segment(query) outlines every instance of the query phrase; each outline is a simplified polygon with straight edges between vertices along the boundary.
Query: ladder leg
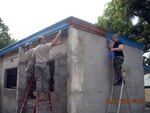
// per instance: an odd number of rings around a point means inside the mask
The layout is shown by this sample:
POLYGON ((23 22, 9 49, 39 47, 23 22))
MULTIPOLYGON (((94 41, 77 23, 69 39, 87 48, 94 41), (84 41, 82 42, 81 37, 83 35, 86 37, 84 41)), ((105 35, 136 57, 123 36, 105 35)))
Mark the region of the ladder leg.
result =
POLYGON ((121 89, 120 94, 118 106, 117 111, 117 113, 121 112, 120 111, 120 107, 122 95, 124 86, 124 81, 122 81, 121 89))
POLYGON ((34 111, 33 113, 36 113, 36 104, 35 102, 34 111))
POLYGON ((121 100, 123 91, 125 79, 125 71, 123 71, 122 83, 121 88, 119 99, 118 108, 117 109, 117 113, 121 112, 120 111, 121 100))
POLYGON ((24 98, 23 103, 21 108, 20 113, 23 113, 24 109, 27 99, 28 95, 32 85, 34 79, 34 75, 30 81, 30 83, 28 89, 24 98))
POLYGON ((50 91, 49 90, 48 95, 50 103, 50 111, 53 112, 52 100, 50 91))
POLYGON ((37 113, 39 113, 39 92, 37 90, 36 94, 37 92, 36 96, 36 99, 35 110, 34 112, 37 113))

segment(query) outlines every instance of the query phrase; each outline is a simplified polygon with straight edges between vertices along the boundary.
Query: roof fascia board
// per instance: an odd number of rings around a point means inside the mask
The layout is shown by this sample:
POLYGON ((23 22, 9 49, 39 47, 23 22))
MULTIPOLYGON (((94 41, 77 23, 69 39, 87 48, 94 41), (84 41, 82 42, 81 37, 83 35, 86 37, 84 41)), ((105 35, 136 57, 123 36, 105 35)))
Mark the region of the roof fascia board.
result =
POLYGON ((90 32, 98 34, 104 36, 108 33, 107 31, 94 24, 88 22, 74 17, 69 17, 71 18, 66 19, 69 24, 76 28, 77 28, 90 32))
POLYGON ((34 34, 29 36, 26 38, 19 41, 15 43, 0 50, 0 55, 2 55, 7 54, 7 53, 16 49, 19 48, 19 47, 24 45, 25 43, 30 42, 37 40, 38 36, 39 36, 43 35, 41 36, 53 34, 61 30, 67 29, 70 25, 67 23, 62 21, 60 22, 59 22, 55 24, 40 31, 34 34))
POLYGON ((150 71, 150 66, 144 65, 144 69, 150 71))

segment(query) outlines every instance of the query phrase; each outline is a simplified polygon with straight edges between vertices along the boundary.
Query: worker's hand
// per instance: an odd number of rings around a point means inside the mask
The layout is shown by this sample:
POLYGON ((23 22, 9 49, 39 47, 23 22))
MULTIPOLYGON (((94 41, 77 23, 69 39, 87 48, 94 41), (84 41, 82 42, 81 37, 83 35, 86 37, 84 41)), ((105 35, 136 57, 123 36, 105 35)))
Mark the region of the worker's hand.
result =
POLYGON ((29 70, 26 68, 25 71, 26 72, 29 70))
POLYGON ((59 31, 58 34, 59 37, 61 37, 61 31, 59 31))
POLYGON ((107 43, 110 44, 110 40, 107 39, 107 43))
POLYGON ((114 51, 116 50, 113 48, 111 48, 112 53, 114 51))

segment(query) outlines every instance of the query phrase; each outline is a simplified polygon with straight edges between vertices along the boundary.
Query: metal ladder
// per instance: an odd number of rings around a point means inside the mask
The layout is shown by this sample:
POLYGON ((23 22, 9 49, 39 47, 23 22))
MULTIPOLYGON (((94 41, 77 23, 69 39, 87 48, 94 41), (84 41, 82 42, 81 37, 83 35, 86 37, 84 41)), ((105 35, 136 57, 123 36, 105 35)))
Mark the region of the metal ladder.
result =
MULTIPOLYGON (((52 99, 51 94, 49 89, 48 95, 49 99, 48 104, 50 104, 49 108, 50 112, 40 112, 39 104, 40 106, 39 102, 40 104, 39 100, 39 96, 40 95, 36 94, 36 99, 34 103, 33 112, 34 113, 52 113, 53 112, 52 99)), ((34 75, 30 81, 29 86, 26 92, 22 105, 20 112, 20 113, 24 113, 25 111, 25 109, 27 102, 30 90, 31 90, 31 86, 32 86, 34 79, 35 81, 34 75)))
POLYGON ((130 101, 128 96, 127 85, 125 83, 125 76, 126 74, 124 70, 123 72, 123 77, 122 84, 120 85, 116 85, 112 84, 111 92, 110 97, 107 101, 106 103, 108 104, 107 113, 131 113, 130 101), (126 96, 126 98, 123 98, 123 96, 126 96), (125 112, 120 112, 122 110, 125 112))

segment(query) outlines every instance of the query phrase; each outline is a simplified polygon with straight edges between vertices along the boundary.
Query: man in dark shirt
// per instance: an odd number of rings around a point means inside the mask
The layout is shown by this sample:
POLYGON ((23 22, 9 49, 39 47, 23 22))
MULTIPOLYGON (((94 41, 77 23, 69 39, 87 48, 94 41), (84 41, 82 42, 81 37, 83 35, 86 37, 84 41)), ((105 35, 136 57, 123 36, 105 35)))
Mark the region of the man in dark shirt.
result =
POLYGON ((124 46, 122 42, 120 41, 119 41, 117 33, 116 35, 115 33, 112 37, 112 41, 114 41, 114 45, 112 49, 111 47, 111 51, 114 52, 114 56, 115 56, 113 61, 115 74, 115 80, 114 85, 121 85, 122 81, 122 67, 124 60, 124 56, 123 52, 124 46))

